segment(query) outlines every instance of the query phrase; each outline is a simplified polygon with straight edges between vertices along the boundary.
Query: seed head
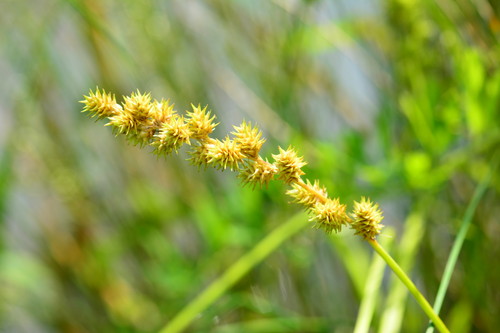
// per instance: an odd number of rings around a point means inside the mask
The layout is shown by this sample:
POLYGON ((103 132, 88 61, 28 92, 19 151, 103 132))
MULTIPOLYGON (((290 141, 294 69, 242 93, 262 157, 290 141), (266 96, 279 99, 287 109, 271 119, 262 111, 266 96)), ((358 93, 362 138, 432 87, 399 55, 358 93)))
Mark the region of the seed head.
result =
POLYGON ((304 175, 304 173, 301 169, 306 163, 304 162, 302 157, 298 157, 295 151, 290 147, 286 150, 284 150, 279 146, 279 154, 273 156, 276 162, 276 166, 278 167, 278 171, 279 179, 284 181, 287 184, 295 182, 299 180, 301 175, 304 175))
POLYGON ((132 93, 131 96, 126 96, 124 99, 123 109, 109 117, 110 121, 106 126, 112 126, 120 134, 125 134, 133 141, 142 141, 142 139, 138 140, 136 139, 146 136, 143 132, 143 127, 147 126, 148 120, 149 112, 152 107, 150 94, 141 94, 138 90, 136 93, 132 93))
POLYGON ((229 137, 226 137, 223 142, 217 139, 210 144, 206 144, 207 148, 208 163, 213 164, 216 168, 225 170, 223 169, 229 168, 232 170, 239 169, 239 165, 242 161, 244 157, 241 151, 239 146, 236 142, 229 139, 229 137))
POLYGON ((315 223, 314 227, 318 229, 322 229, 329 234, 333 231, 338 232, 341 230, 342 226, 348 224, 350 219, 346 213, 346 206, 339 203, 339 199, 338 198, 334 199, 329 199, 324 203, 317 202, 310 210, 313 216, 309 220, 315 223))
POLYGON ((120 105, 116 103, 115 95, 105 92, 104 90, 100 91, 99 88, 96 88, 95 94, 91 89, 88 96, 84 96, 84 100, 79 102, 85 104, 82 112, 89 112, 91 117, 96 117, 100 119, 113 116, 113 115, 122 111, 122 109, 120 105))
POLYGON ((138 91, 124 98, 124 112, 129 114, 133 116, 137 121, 142 121, 151 115, 149 114, 152 107, 151 98, 151 93, 143 94, 138 91))
POLYGON ((242 153, 247 157, 253 159, 257 158, 260 150, 265 141, 262 137, 262 133, 257 127, 253 127, 250 123, 244 122, 239 126, 234 126, 235 132, 231 132, 235 137, 235 141, 240 145, 242 153))
POLYGON ((168 122, 176 112, 174 109, 174 104, 170 104, 170 100, 162 100, 160 101, 155 101, 153 102, 149 111, 149 117, 153 120, 158 124, 168 122))
POLYGON ((198 166, 199 168, 203 166, 206 168, 208 166, 210 158, 208 149, 206 144, 198 144, 200 145, 195 145, 191 151, 189 151, 190 156, 192 157, 188 160, 194 165, 198 166))
POLYGON ((200 105, 196 106, 191 104, 193 111, 187 113, 188 120, 187 121, 189 127, 193 138, 202 141, 208 139, 208 135, 213 132, 214 128, 219 124, 214 122, 216 116, 212 116, 210 111, 207 112, 207 105, 202 109, 200 105))
POLYGON ((318 194, 324 197, 328 197, 327 193, 326 188, 320 186, 317 180, 312 185, 307 179, 306 184, 309 188, 312 188, 313 192, 308 190, 296 183, 292 184, 292 189, 288 190, 286 194, 294 198, 294 201, 305 206, 306 208, 310 208, 314 206, 318 201, 318 194))
POLYGON ((104 126, 112 126, 114 131, 115 131, 119 134, 127 134, 125 135, 133 134, 136 132, 139 126, 139 123, 132 114, 122 111, 113 115, 113 116, 109 117, 109 122, 104 126))
POLYGON ((179 116, 174 114, 170 120, 170 121, 163 123, 160 129, 158 134, 155 135, 155 139, 151 144, 156 148, 155 152, 158 154, 164 154, 169 155, 172 151, 176 151, 185 143, 190 144, 190 132, 188 124, 185 123, 183 116, 179 116))
POLYGON ((355 202, 354 207, 352 214, 353 220, 351 223, 351 227, 357 231, 354 233, 363 236, 366 240, 373 239, 379 234, 383 226, 380 222, 382 221, 383 217, 382 213, 379 208, 378 204, 375 204, 368 199, 362 197, 360 202, 355 202))
POLYGON ((244 184, 251 184, 252 187, 254 187, 258 184, 262 187, 263 185, 267 186, 269 182, 273 179, 275 175, 278 171, 278 169, 275 165, 270 163, 266 160, 259 158, 258 159, 249 161, 247 162, 245 167, 240 173, 238 177, 241 178, 244 184))

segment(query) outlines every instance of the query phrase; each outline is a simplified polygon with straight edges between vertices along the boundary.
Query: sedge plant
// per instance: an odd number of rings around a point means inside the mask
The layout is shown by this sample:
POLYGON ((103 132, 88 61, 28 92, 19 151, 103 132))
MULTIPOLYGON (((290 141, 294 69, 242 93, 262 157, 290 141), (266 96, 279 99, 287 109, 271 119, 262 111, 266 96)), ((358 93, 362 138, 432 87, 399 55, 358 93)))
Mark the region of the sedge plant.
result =
MULTIPOLYGON (((234 131, 221 140, 210 136, 217 125, 214 115, 205 107, 191 105, 192 110, 180 115, 169 100, 153 100, 151 95, 137 91, 125 97, 122 103, 117 103, 114 95, 97 88, 81 101, 84 105, 83 111, 98 119, 106 119, 116 134, 123 134, 131 143, 143 146, 152 146, 155 154, 165 156, 176 152, 184 145, 189 145, 190 162, 194 165, 203 168, 211 167, 221 170, 229 169, 237 172, 243 184, 248 184, 254 188, 265 186, 275 179, 283 181, 289 188, 286 192, 294 201, 305 208, 314 227, 322 230, 328 234, 340 232, 345 226, 353 229, 363 240, 368 242, 404 284, 437 329, 441 332, 450 332, 439 316, 407 275, 375 238, 381 233, 383 215, 378 205, 365 197, 354 203, 352 211, 348 212, 347 205, 341 203, 340 198, 330 198, 325 187, 316 180, 312 182, 304 178, 305 172, 301 169, 307 164, 292 146, 287 148, 278 147, 277 153, 272 155, 272 161, 259 155, 265 141, 259 128, 245 121, 238 126, 234 126, 234 131)), ((220 286, 216 286, 200 297, 193 308, 182 313, 177 321, 173 320, 169 325, 178 327, 170 330, 168 325, 164 331, 178 331, 187 325, 192 318, 223 291, 220 286)), ((236 274, 227 277, 228 280, 235 280, 236 274)), ((251 258, 260 258, 263 254, 257 254, 251 258)), ((296 229, 301 224, 294 223, 296 229)))

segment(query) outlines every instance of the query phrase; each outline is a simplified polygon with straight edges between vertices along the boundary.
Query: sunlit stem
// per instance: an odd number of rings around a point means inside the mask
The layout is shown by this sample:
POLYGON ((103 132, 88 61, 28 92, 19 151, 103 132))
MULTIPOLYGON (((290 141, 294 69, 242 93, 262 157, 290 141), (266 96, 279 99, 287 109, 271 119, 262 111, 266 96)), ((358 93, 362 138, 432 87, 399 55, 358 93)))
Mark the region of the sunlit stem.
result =
POLYGON ((439 316, 435 313, 432 307, 407 275, 391 256, 385 250, 375 239, 369 240, 368 241, 375 250, 385 261, 388 265, 403 283, 414 297, 417 302, 433 323, 436 329, 443 333, 448 333, 450 332, 439 316))

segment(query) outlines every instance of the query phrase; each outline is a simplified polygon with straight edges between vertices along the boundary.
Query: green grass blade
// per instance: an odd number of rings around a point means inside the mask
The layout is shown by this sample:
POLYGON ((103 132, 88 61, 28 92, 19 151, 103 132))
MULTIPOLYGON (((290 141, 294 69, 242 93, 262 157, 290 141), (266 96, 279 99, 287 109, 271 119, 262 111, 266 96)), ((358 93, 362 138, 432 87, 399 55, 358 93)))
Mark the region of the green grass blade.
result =
MULTIPOLYGON (((397 259, 402 268, 406 271, 410 272, 414 265, 414 261, 424 234, 424 219, 418 208, 407 217, 405 224, 405 230, 397 247, 397 259)), ((382 313, 378 332, 389 333, 393 333, 400 332, 404 314, 408 292, 404 285, 400 283, 397 277, 393 276, 390 283, 388 295, 382 313)), ((425 201, 424 204, 419 206, 426 206, 425 201)))
MULTIPOLYGON (((357 319, 354 331, 354 333, 368 333, 370 329, 370 326, 380 292, 383 277, 386 266, 385 262, 382 257, 374 253, 370 267, 366 275, 365 287, 363 294, 363 298, 361 302, 357 319)), ((393 238, 384 238, 384 247, 389 248, 392 242, 393 238)))
POLYGON ((338 255, 339 259, 344 266, 353 286, 354 290, 359 298, 363 298, 366 280, 366 276, 370 276, 368 272, 370 263, 370 256, 361 242, 353 241, 354 235, 348 238, 345 234, 341 236, 331 237, 331 242, 332 248, 338 255))
POLYGON ((237 281, 275 250, 285 241, 310 223, 304 213, 299 213, 288 220, 270 233, 253 248, 243 256, 224 272, 222 276, 216 280, 197 297, 176 315, 164 328, 160 330, 160 333, 171 333, 183 331, 197 315, 218 299, 221 295, 234 285, 237 281))
MULTIPOLYGON (((472 222, 473 215, 479 203, 490 183, 492 172, 490 171, 483 181, 477 186, 472 198, 467 208, 460 227, 459 231, 455 240, 444 270, 440 285, 438 290, 433 308, 436 314, 439 314, 447 290, 464 241, 468 231, 472 222)), ((426 333, 430 333, 434 332, 434 327, 433 323, 429 323, 426 333)), ((497 163, 495 163, 495 167, 491 168, 495 171, 497 163)))

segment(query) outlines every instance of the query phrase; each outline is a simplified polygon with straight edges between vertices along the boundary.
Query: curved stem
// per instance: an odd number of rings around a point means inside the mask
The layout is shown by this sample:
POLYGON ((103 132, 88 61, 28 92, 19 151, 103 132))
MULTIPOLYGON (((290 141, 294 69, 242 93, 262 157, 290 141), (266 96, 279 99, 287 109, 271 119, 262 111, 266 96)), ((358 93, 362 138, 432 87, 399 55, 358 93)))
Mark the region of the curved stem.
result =
POLYGON ((176 315, 164 328, 160 330, 160 333, 171 333, 183 331, 199 313, 203 312, 208 306, 214 302, 225 292, 235 284, 238 280, 276 249, 286 240, 306 226, 309 222, 303 213, 299 213, 278 227, 270 233, 253 248, 230 267, 216 280, 198 296, 176 315))
POLYGON ((434 311, 432 307, 414 284, 406 274, 390 255, 385 250, 375 239, 367 240, 375 250, 385 261, 407 288, 433 323, 438 330, 443 333, 448 333, 450 332, 441 319, 434 311))
MULTIPOLYGON (((379 254, 412 294, 421 307, 431 320, 436 328, 441 332, 445 333, 450 332, 439 316, 434 311, 432 307, 411 280, 396 262, 374 238, 367 240, 374 249, 379 254)), ((316 196, 320 202, 325 202, 327 198, 313 189, 313 188, 300 179, 297 184, 316 196)))

